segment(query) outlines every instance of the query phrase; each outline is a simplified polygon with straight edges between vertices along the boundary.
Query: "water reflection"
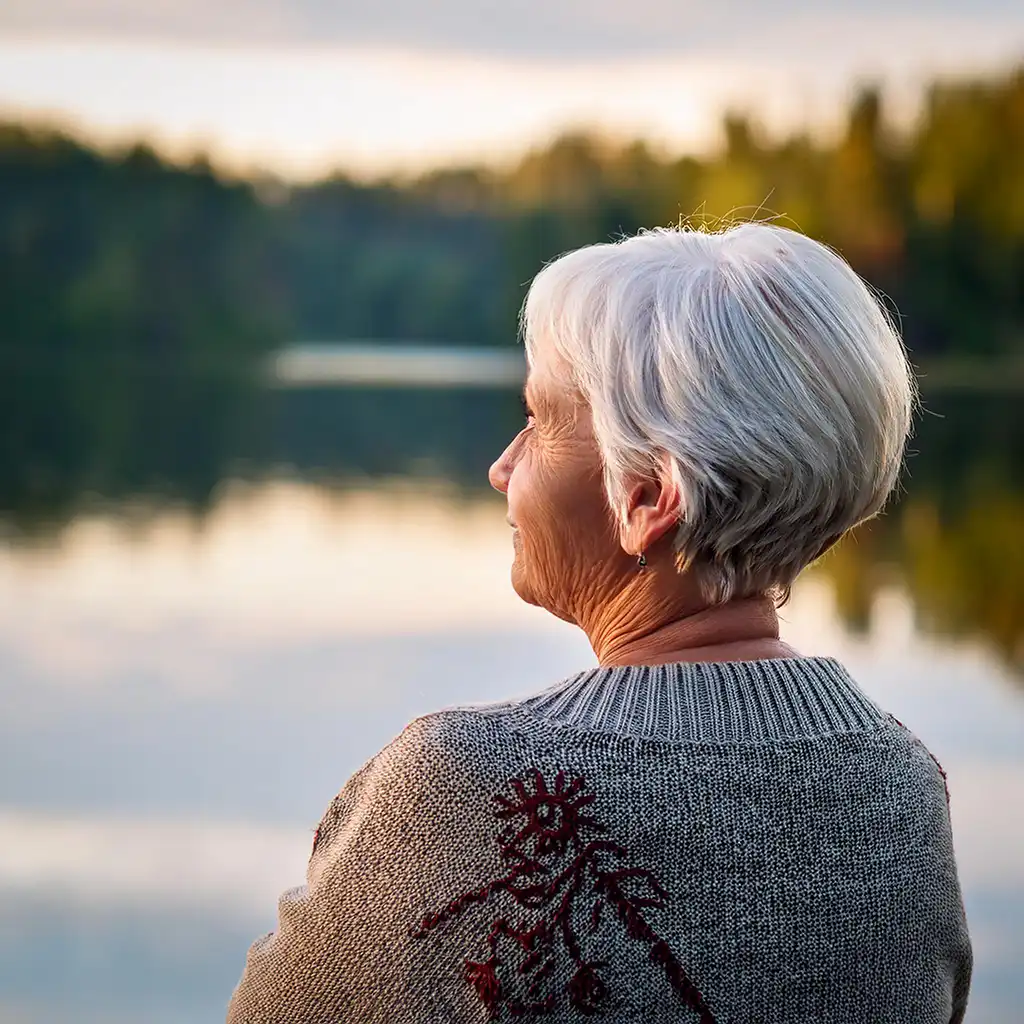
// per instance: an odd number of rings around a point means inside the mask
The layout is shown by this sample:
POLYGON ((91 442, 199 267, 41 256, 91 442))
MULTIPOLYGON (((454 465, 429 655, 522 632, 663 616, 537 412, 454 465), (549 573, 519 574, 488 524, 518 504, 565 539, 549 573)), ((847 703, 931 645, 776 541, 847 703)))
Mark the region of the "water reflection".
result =
MULTIPOLYGON (((101 515, 79 518, 48 543, 0 549, 0 901, 0 1020, 136 1020, 143 1001, 156 1021, 217 1021, 252 937, 272 925, 276 894, 302 879, 313 824, 344 779, 417 713, 460 701, 494 699, 535 689, 594 661, 579 632, 517 601, 508 584, 511 546, 501 501, 408 482, 351 493, 304 483, 237 486, 221 491, 204 516, 171 510, 131 524, 101 515)), ((857 586, 864 605, 860 631, 846 629, 838 567, 853 563, 854 545, 829 568, 803 579, 783 613, 783 635, 802 652, 838 655, 870 694, 923 737, 949 773, 957 850, 978 960, 971 1021, 1009 1022, 1024 998, 1019 966, 1024 953, 1024 821, 1007 811, 1024 800, 1024 700, 1004 662, 984 642, 930 636, 919 629, 920 613, 896 576, 857 586)))
MULTIPOLYGON (((187 387, 163 390, 154 408, 167 423, 191 423, 196 430, 151 432, 144 421, 121 423, 116 436, 86 431, 72 417, 54 412, 48 428, 27 436, 15 459, 0 460, 0 521, 13 543, 58 537, 65 524, 90 511, 113 512, 122 519, 143 522, 172 505, 201 520, 217 504, 228 481, 315 480, 330 488, 364 487, 370 482, 408 480, 474 498, 486 490, 486 468, 520 424, 519 402, 513 390, 339 388, 269 389, 207 383, 217 401, 204 396, 198 380, 187 387)), ((861 630, 878 589, 896 582, 912 596, 918 628, 938 635, 980 637, 1024 678, 1024 404, 1017 393, 928 392, 912 445, 902 498, 886 515, 861 529, 816 568, 834 583, 845 624, 861 630)), ((239 572, 245 572, 246 551, 239 554, 239 572)))
MULTIPOLYGON (((260 390, 239 388, 193 420, 204 441, 187 432, 159 442, 126 419, 113 434, 91 435, 60 419, 26 440, 18 460, 0 461, 0 495, 7 538, 0 548, 0 939, 0 1020, 135 1021, 144 1002, 150 1021, 219 1021, 249 940, 272 925, 276 894, 302 879, 312 826, 343 780, 417 714, 449 703, 493 699, 537 689, 594 661, 581 634, 517 600, 508 585, 510 542, 501 499, 486 489, 486 468, 521 421, 512 391, 260 390)), ((868 692, 925 740, 949 773, 955 836, 977 962, 969 1019, 974 1024, 1009 1024, 1024 1001, 1024 820, 1008 811, 1024 804, 1024 406, 1015 395, 930 395, 899 502, 805 573, 783 615, 783 636, 802 651, 841 657, 868 692)), ((196 394, 186 388, 160 395, 153 416, 185 423, 196 394)))
POLYGON ((1024 501, 1019 495, 989 492, 971 494, 964 507, 944 514, 938 500, 925 494, 908 497, 885 518, 863 526, 815 568, 834 582, 845 622, 853 630, 863 629, 879 587, 895 582, 901 584, 912 598, 917 629, 931 634, 981 639, 1017 673, 1018 684, 1024 684, 1024 501))
POLYGON ((903 494, 884 516, 863 526, 822 560, 816 568, 834 582, 844 623, 852 630, 863 629, 873 601, 880 588, 897 583, 912 597, 917 629, 930 634, 978 639, 987 645, 1017 673, 1018 681, 1024 685, 1024 404, 1019 395, 998 395, 956 392, 926 396, 927 408, 911 445, 903 494))

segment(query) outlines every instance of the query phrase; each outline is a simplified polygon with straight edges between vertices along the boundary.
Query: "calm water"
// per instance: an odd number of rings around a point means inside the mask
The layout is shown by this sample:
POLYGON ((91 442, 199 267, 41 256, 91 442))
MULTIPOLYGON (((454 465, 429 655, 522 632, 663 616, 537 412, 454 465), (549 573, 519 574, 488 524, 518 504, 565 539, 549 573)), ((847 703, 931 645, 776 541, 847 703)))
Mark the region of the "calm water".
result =
MULTIPOLYGON (((403 399, 401 428, 375 430, 389 415, 370 394, 344 402, 336 392, 279 413, 273 463, 287 465, 291 483, 261 469, 262 482, 214 488, 202 516, 161 506, 145 515, 75 512, 72 501, 48 528, 0 547, 0 998, 0 1022, 218 1022, 252 939, 273 926, 276 894, 302 880, 313 827, 347 776, 418 713, 462 700, 494 699, 536 689, 594 662, 587 644, 574 629, 518 602, 507 583, 511 549, 502 503, 476 491, 456 493, 427 484, 424 474, 464 481, 478 475, 514 412, 483 395, 403 399), (309 482, 333 474, 350 482, 343 490, 309 482)), ((783 636, 806 654, 827 653, 842 658, 868 693, 920 735, 948 771, 957 851, 977 962, 968 1020, 975 1024, 1015 1024, 1024 1005, 1024 520, 1020 481, 1024 418, 1014 401, 961 403, 957 399, 922 427, 906 497, 889 516, 804 576, 784 614, 783 636)))

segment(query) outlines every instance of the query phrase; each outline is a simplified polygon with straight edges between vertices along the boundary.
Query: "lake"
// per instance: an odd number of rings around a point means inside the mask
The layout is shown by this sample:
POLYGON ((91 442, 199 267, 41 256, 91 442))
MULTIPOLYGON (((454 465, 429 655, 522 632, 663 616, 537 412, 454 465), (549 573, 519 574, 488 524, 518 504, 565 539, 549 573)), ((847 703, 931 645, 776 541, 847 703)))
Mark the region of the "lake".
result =
MULTIPOLYGON (((502 501, 482 486, 487 463, 516 424, 516 396, 502 391, 324 389, 264 395, 256 408, 259 430, 208 438, 208 450, 168 454, 152 481, 141 469, 57 478, 49 503, 26 500, 19 480, 0 480, 9 505, 0 562, 0 962, 0 1021, 207 1023, 221 1020, 250 941, 273 926, 277 894, 302 881, 314 826, 344 780, 416 715, 448 704, 524 694, 595 662, 580 632, 518 601, 508 583, 511 543, 502 501)), ((957 853, 976 959, 968 1022, 1014 1024, 1024 1003, 1024 418, 1019 396, 941 394, 927 399, 900 503, 803 576, 782 614, 784 638, 806 654, 831 654, 843 660, 866 691, 922 738, 947 770, 957 853)), ((134 444, 170 453, 168 441, 142 431, 134 444)))

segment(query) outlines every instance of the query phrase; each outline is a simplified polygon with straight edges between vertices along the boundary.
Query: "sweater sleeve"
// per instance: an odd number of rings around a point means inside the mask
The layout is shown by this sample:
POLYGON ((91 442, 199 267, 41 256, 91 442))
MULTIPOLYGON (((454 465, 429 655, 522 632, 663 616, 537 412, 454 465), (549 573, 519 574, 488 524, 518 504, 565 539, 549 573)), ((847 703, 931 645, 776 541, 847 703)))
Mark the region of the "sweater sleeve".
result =
POLYGON ((436 715, 414 721, 401 735, 357 772, 330 804, 315 836, 305 884, 280 896, 276 930, 253 944, 228 1010, 227 1024, 336 1024, 383 1019, 382 1008, 400 1012, 403 998, 414 998, 408 979, 431 976, 429 950, 409 939, 411 929, 453 865, 444 840, 459 824, 464 795, 473 800, 471 779, 463 785, 458 760, 439 738, 436 715))
POLYGON ((932 808, 931 825, 935 854, 945 866, 947 887, 945 901, 936 901, 944 912, 931 929, 948 965, 951 988, 951 1004, 949 1024, 964 1024, 973 975, 974 954, 955 854, 951 814, 951 795, 947 773, 937 757, 916 734, 891 714, 892 719, 903 731, 918 754, 931 800, 926 803, 932 808))

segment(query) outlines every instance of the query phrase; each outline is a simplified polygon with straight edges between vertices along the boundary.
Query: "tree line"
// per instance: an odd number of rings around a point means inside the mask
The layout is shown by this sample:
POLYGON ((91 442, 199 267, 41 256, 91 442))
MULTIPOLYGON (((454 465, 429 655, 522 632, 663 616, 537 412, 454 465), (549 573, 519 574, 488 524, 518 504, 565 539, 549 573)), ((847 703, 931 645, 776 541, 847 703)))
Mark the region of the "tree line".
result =
POLYGON ((0 510, 63 507, 81 495, 117 496, 155 488, 200 501, 235 462, 279 459, 280 419, 260 389, 259 369, 267 352, 289 341, 331 339, 419 340, 471 345, 514 345, 516 317, 527 283, 543 262, 568 249, 660 224, 705 223, 775 211, 788 223, 835 246, 894 303, 916 362, 948 357, 993 364, 1024 352, 1024 69, 997 79, 933 85, 914 127, 899 133, 887 121, 880 92, 866 89, 850 103, 843 130, 829 142, 807 133, 768 139, 751 119, 725 117, 721 150, 704 157, 664 155, 649 143, 616 144, 588 135, 568 135, 504 168, 446 168, 410 179, 363 183, 339 173, 309 185, 230 178, 203 160, 179 166, 142 144, 114 153, 59 132, 21 124, 0 125, 0 510))
POLYGON ((567 135, 505 169, 472 167, 437 170, 414 179, 359 183, 340 173, 310 185, 228 180, 203 160, 181 168, 141 144, 121 153, 103 152, 61 133, 12 124, 0 125, 0 328, 4 350, 30 362, 51 354, 117 352, 120 359, 157 367, 179 358, 206 369, 296 337, 419 339, 483 345, 511 344, 524 285, 544 261, 565 250, 650 226, 778 213, 782 221, 835 246, 895 303, 915 354, 987 356, 1019 352, 1024 318, 1024 79, 1023 68, 1001 79, 933 85, 914 127, 900 133, 887 124, 881 93, 866 89, 852 101, 840 136, 826 144, 808 133, 770 140, 745 116, 726 116, 721 151, 705 157, 661 155, 649 143, 615 144, 588 135, 567 135))

